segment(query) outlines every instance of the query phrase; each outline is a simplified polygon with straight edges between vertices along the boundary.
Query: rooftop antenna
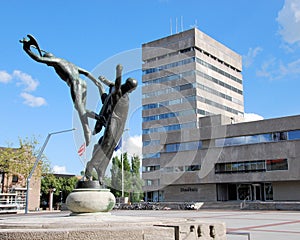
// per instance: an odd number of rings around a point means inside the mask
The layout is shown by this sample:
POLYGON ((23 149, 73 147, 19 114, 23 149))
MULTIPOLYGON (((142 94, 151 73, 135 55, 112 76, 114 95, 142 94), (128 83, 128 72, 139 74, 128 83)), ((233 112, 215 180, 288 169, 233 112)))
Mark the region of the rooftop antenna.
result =
POLYGON ((181 30, 183 33, 183 16, 181 16, 181 30))
POLYGON ((195 23, 192 25, 189 26, 192 28, 198 28, 197 19, 195 19, 195 23))
POLYGON ((178 22, 176 17, 176 35, 178 32, 178 22))
POLYGON ((173 34, 172 31, 172 18, 170 18, 170 34, 172 35, 173 34))

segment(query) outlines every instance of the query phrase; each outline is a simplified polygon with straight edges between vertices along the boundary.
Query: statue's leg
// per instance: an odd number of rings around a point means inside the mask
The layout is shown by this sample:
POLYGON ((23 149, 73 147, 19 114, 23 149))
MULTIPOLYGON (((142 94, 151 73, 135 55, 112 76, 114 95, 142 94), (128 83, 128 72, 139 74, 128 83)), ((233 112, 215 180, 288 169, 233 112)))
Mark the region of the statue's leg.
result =
POLYGON ((78 84, 74 84, 74 87, 69 90, 71 90, 71 94, 74 104, 75 108, 77 111, 78 112, 81 123, 83 129, 86 146, 88 146, 90 142, 91 135, 91 131, 88 124, 88 118, 87 113, 85 108, 86 104, 86 83, 82 80, 80 78, 76 80, 78 80, 78 84))
MULTIPOLYGON (((94 162, 96 162, 91 160, 87 162, 85 172, 85 176, 88 180, 92 180, 92 172, 95 167, 95 166, 94 162)), ((97 149, 98 148, 102 138, 102 136, 99 141, 100 142, 94 145, 93 154, 91 155, 94 155, 97 149)))
POLYGON ((98 166, 97 167, 99 168, 98 172, 102 171, 102 174, 105 174, 105 170, 107 169, 115 148, 117 145, 122 135, 124 128, 122 122, 122 120, 116 117, 112 116, 105 130, 103 138, 101 144, 101 149, 104 155, 101 159, 98 166))
POLYGON ((92 172, 94 167, 91 161, 89 161, 88 163, 87 161, 85 172, 85 176, 88 180, 92 180, 92 172))
POLYGON ((90 142, 91 136, 91 134, 92 136, 91 131, 88 124, 87 116, 85 115, 83 115, 83 116, 79 114, 79 116, 82 126, 84 134, 85 142, 86 142, 86 146, 88 146, 90 142))

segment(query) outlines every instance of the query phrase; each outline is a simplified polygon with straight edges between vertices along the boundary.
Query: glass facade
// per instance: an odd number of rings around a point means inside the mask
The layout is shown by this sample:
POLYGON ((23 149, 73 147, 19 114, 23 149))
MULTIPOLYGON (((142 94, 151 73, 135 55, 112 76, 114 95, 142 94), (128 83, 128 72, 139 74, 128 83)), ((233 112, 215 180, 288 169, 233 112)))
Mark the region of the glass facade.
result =
POLYGON ((201 167, 201 165, 193 164, 195 165, 191 165, 173 166, 168 166, 160 168, 160 166, 159 165, 151 166, 143 166, 142 168, 142 172, 144 173, 156 171, 159 171, 163 173, 174 173, 191 172, 200 171, 201 167))
POLYGON ((146 128, 142 130, 143 135, 144 134, 148 134, 160 132, 164 132, 173 131, 177 130, 184 129, 196 128, 196 122, 187 122, 189 123, 178 124, 170 125, 161 127, 153 128, 146 128))
POLYGON ((154 165, 150 166, 143 166, 142 168, 142 172, 149 172, 156 171, 160 170, 160 165, 154 165))
POLYGON ((222 147, 240 145, 253 144, 269 142, 275 142, 287 140, 299 140, 300 138, 300 130, 294 130, 296 131, 283 132, 279 132, 269 133, 254 135, 243 136, 227 138, 215 139, 215 146, 218 147, 222 147))
POLYGON ((184 97, 161 102, 148 104, 143 105, 143 110, 147 110, 152 109, 159 108, 172 105, 181 104, 187 102, 191 102, 196 100, 196 97, 192 95, 193 96, 188 96, 184 97))
POLYGON ((194 142, 186 142, 182 143, 166 144, 166 152, 172 152, 185 151, 189 151, 201 149, 202 145, 201 141, 196 141, 194 142))
POLYGON ((262 160, 254 161, 236 162, 216 163, 215 166, 215 173, 217 174, 228 173, 226 174, 237 173, 260 172, 272 171, 281 170, 288 170, 288 160, 286 159, 275 159, 273 160, 262 160))

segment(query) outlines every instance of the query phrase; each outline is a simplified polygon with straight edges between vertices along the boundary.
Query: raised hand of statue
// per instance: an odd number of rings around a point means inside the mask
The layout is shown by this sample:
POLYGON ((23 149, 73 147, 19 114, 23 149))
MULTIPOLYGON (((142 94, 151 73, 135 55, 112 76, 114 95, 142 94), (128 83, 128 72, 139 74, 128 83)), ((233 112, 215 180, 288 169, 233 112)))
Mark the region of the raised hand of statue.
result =
POLYGON ((29 34, 27 35, 28 39, 27 38, 23 38, 23 39, 19 41, 22 43, 23 43, 23 49, 26 51, 30 50, 31 45, 32 46, 37 49, 41 57, 42 55, 42 51, 39 46, 37 40, 31 35, 29 34))
POLYGON ((34 60, 38 62, 43 63, 54 68, 55 71, 58 75, 70 88, 71 95, 74 105, 74 106, 77 111, 82 125, 85 141, 87 146, 89 145, 91 136, 91 132, 88 123, 88 117, 97 119, 97 114, 92 111, 86 110, 87 83, 84 80, 80 78, 80 74, 84 75, 91 79, 98 88, 100 93, 103 94, 104 92, 102 84, 87 71, 64 59, 56 57, 51 53, 41 50, 35 38, 31 35, 27 35, 28 39, 25 38, 19 42, 23 43, 23 48, 26 53, 34 60), (31 51, 31 47, 36 48, 39 53, 39 55, 31 51), (44 53, 42 56, 42 51, 44 53))

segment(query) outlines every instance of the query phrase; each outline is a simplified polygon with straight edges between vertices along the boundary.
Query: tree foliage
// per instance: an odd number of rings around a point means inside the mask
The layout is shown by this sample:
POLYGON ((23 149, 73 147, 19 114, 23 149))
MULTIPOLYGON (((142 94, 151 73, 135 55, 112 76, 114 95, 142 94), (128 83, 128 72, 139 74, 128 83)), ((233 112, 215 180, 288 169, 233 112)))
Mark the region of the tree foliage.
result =
POLYGON ((142 198, 143 200, 143 190, 142 192, 143 180, 141 179, 140 170, 140 166, 141 164, 140 159, 138 156, 134 155, 131 159, 132 175, 132 189, 133 189, 131 198, 132 198, 131 202, 139 202, 142 198))
MULTIPOLYGON (((34 164, 38 151, 37 147, 38 143, 37 139, 33 137, 31 139, 27 138, 23 139, 19 138, 19 142, 20 148, 12 148, 12 144, 8 144, 8 146, 4 148, 0 148, 0 170, 8 175, 15 174, 21 175, 26 178, 27 178, 34 164)), ((44 155, 39 164, 38 170, 37 172, 39 175, 49 170, 49 164, 44 155)))
POLYGON ((56 190, 53 192, 54 198, 54 204, 61 201, 65 202, 65 200, 69 193, 71 193, 75 187, 78 180, 77 177, 56 177, 55 175, 51 174, 47 174, 42 177, 41 182, 41 202, 48 202, 49 196, 49 192, 54 189, 56 190))
MULTIPOLYGON (((140 168, 140 160, 138 156, 133 156, 131 159, 131 165, 129 161, 127 153, 125 153, 120 157, 123 157, 124 177, 124 197, 130 197, 130 201, 134 202, 138 202, 143 198, 142 187, 142 181, 139 170, 140 168)), ((122 160, 116 156, 112 160, 111 176, 111 180, 110 184, 111 192, 117 197, 121 197, 122 193, 122 160)))

